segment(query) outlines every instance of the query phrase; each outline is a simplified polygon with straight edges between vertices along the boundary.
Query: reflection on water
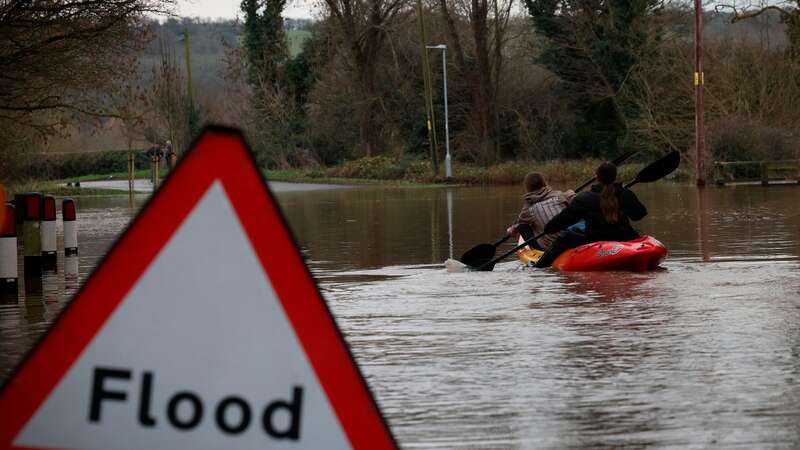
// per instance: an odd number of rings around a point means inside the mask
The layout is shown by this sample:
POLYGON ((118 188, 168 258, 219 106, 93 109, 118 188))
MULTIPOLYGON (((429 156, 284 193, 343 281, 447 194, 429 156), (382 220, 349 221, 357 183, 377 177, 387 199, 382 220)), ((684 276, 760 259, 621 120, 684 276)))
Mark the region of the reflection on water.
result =
POLYGON ((695 207, 698 223, 698 238, 700 249, 700 253, 704 262, 708 262, 710 259, 709 245, 708 228, 708 189, 697 189, 697 203, 695 207))
MULTIPOLYGON (((655 447, 800 448, 800 235, 800 188, 788 186, 709 189, 700 196, 694 188, 670 185, 636 186, 651 214, 638 227, 662 240, 671 250, 662 270, 650 273, 559 273, 548 270, 519 269, 514 261, 499 264, 494 272, 447 274, 439 264, 452 253, 458 255, 477 243, 495 241, 515 216, 520 202, 518 188, 393 189, 373 188, 280 193, 278 198, 321 286, 401 445, 406 448, 584 448, 655 447)), ((58 271, 45 275, 39 294, 29 295, 17 304, 0 305, 0 377, 4 377, 44 330, 130 219, 126 196, 120 199, 81 199, 80 258, 59 262, 58 271)))

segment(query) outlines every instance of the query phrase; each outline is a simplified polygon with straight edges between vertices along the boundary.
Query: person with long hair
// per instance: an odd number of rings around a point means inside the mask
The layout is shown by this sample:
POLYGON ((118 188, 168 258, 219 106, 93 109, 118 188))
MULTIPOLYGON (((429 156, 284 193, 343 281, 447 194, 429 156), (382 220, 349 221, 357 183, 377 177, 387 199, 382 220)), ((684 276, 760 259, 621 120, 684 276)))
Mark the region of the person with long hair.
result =
POLYGON ((537 262, 535 267, 549 267, 556 258, 564 251, 588 243, 600 241, 628 241, 640 237, 639 233, 631 226, 630 221, 638 221, 646 216, 647 210, 634 193, 616 182, 617 168, 612 162, 604 162, 596 170, 597 184, 593 185, 589 191, 577 195, 567 207, 549 221, 544 228, 544 234, 557 233, 581 220, 585 221, 585 235, 571 231, 563 231, 537 262))
MULTIPOLYGON (((566 207, 575 195, 572 190, 562 191, 552 189, 547 183, 543 174, 539 172, 530 172, 525 176, 523 183, 525 190, 523 197, 523 206, 514 223, 507 229, 507 233, 513 236, 521 235, 525 240, 529 240, 535 236, 541 234, 546 224, 566 207)), ((537 240, 531 242, 531 246, 540 250, 547 249, 559 235, 553 234, 543 236, 537 240)))

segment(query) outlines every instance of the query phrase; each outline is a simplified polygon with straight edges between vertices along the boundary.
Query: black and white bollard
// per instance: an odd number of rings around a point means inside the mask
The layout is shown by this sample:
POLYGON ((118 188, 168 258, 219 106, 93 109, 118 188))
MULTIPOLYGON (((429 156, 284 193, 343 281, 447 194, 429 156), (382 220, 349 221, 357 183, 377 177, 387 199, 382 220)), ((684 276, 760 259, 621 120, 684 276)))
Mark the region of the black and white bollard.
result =
POLYGON ((0 298, 12 300, 16 300, 18 296, 17 244, 15 207, 10 204, 1 205, 5 208, 5 214, 0 227, 0 298))
POLYGON ((50 196, 46 196, 43 200, 43 209, 40 226, 42 264, 44 269, 51 270, 55 270, 57 266, 57 250, 56 227, 56 203, 54 197, 50 196))
POLYGON ((41 193, 27 193, 24 197, 23 244, 23 250, 24 276, 26 279, 31 278, 37 278, 41 277, 42 271, 42 250, 41 243, 40 224, 42 209, 43 197, 41 193))
POLYGON ((75 201, 70 198, 64 198, 62 204, 63 235, 64 237, 64 248, 65 256, 78 255, 77 225, 76 216, 76 208, 75 201))

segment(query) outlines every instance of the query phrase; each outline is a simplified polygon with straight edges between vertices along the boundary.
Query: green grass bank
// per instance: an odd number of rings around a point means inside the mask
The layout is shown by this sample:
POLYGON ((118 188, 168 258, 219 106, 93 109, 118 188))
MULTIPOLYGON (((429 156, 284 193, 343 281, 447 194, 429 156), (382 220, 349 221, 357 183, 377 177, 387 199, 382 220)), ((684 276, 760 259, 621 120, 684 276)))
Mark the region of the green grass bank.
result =
MULTIPOLYGON (((551 184, 562 186, 582 181, 590 177, 601 161, 596 159, 574 160, 549 160, 545 161, 525 160, 503 162, 486 167, 468 163, 457 162, 453 164, 453 178, 447 181, 444 176, 444 168, 440 166, 438 175, 433 175, 429 161, 410 158, 399 158, 383 155, 352 160, 331 167, 295 168, 283 170, 264 169, 263 173, 269 180, 278 181, 345 184, 382 184, 412 186, 427 186, 435 184, 488 185, 519 184, 527 172, 536 171, 544 173, 551 184)), ((73 157, 62 155, 32 159, 17 164, 20 170, 13 174, 11 182, 14 191, 19 192, 33 190, 55 192, 59 195, 109 195, 120 192, 108 189, 72 188, 60 184, 111 179, 122 180, 127 179, 127 152, 111 151, 94 155, 80 154, 73 157)), ((619 180, 623 181, 630 180, 648 161, 643 161, 624 163, 620 168, 619 180)), ((145 179, 149 177, 148 161, 139 154, 136 159, 143 159, 137 164, 136 179, 145 179)), ((680 169, 669 179, 678 180, 688 179, 688 174, 680 169)), ((165 178, 168 173, 164 167, 161 172, 161 179, 165 178)))
POLYGON ((65 186, 61 181, 30 181, 19 183, 12 183, 5 187, 9 198, 13 198, 14 194, 30 192, 39 192, 56 197, 102 196, 127 195, 126 191, 111 189, 81 187, 65 186))
MULTIPOLYGON (((433 175, 430 163, 426 161, 406 161, 384 156, 377 156, 350 161, 329 168, 277 170, 264 170, 265 177, 271 180, 326 183, 371 184, 395 183, 404 184, 427 184, 448 183, 466 185, 497 185, 520 184, 527 172, 536 171, 544 173, 549 183, 556 185, 562 185, 584 181, 593 175, 595 168, 603 161, 592 159, 581 160, 511 161, 484 167, 472 164, 457 163, 453 165, 453 179, 445 180, 443 167, 439 168, 439 175, 433 175)), ((635 162, 621 165, 618 178, 622 181, 631 180, 646 163, 635 162)), ((689 175, 679 169, 670 179, 677 180, 687 180, 689 175)))

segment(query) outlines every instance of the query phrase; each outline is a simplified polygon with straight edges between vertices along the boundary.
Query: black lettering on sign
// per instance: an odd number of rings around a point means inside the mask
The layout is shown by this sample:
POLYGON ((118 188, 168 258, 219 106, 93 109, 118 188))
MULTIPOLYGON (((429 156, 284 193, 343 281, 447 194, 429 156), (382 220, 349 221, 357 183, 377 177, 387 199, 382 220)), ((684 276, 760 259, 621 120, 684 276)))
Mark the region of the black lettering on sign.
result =
POLYGON ((169 422, 176 428, 182 430, 190 430, 198 425, 202 419, 203 413, 203 405, 199 397, 194 393, 187 391, 183 391, 176 394, 168 401, 167 412, 169 422), (187 400, 191 406, 191 412, 188 420, 182 420, 178 414, 179 404, 187 400))
POLYGON ((153 374, 150 372, 143 372, 141 387, 138 419, 140 424, 145 427, 152 427, 156 425, 155 417, 154 419, 150 413, 150 408, 152 392, 153 374))
POLYGON ((239 397, 231 396, 224 399, 219 403, 216 409, 216 422, 219 428, 224 432, 228 434, 237 434, 246 430, 250 423, 251 417, 251 411, 247 402, 239 397), (229 407, 234 405, 240 410, 240 416, 239 423, 234 425, 229 424, 226 419, 226 413, 229 407))
MULTIPOLYGON (((278 399, 266 404, 261 415, 261 422, 264 431, 271 439, 299 441, 301 428, 303 393, 303 386, 294 386, 290 400, 278 399), (283 418, 288 418, 288 424, 284 423, 283 418)), ((97 367, 93 368, 91 395, 89 405, 89 422, 101 422, 103 403, 107 401, 126 403, 129 394, 134 397, 138 394, 134 391, 108 389, 107 384, 113 380, 131 382, 133 370, 121 368, 97 367)), ((228 395, 215 404, 209 403, 209 411, 213 408, 216 427, 224 434, 235 435, 246 432, 250 427, 254 413, 258 414, 260 402, 254 408, 248 400, 240 396, 228 395)), ((172 395, 167 402, 166 407, 167 422, 173 427, 182 431, 188 431, 196 428, 203 422, 205 407, 204 400, 196 393, 184 389, 172 395)), ((139 385, 137 418, 139 426, 146 428, 155 428, 158 422, 158 413, 163 410, 163 403, 154 404, 160 397, 154 396, 156 376, 152 371, 142 371, 139 385)), ((136 420, 131 423, 136 426, 136 420)))
POLYGON ((89 422, 99 422, 101 417, 101 405, 103 400, 108 400, 125 402, 127 398, 126 392, 120 391, 110 391, 105 389, 104 381, 108 378, 114 378, 124 380, 131 380, 131 371, 124 369, 104 368, 96 367, 93 374, 92 391, 90 401, 89 422))
POLYGON ((300 424, 303 388, 296 385, 293 390, 293 397, 291 401, 277 400, 269 404, 265 410, 262 418, 263 426, 268 435, 277 439, 299 440, 300 424), (286 410, 290 416, 290 426, 285 430, 281 431, 275 429, 273 422, 274 413, 281 409, 286 410))

